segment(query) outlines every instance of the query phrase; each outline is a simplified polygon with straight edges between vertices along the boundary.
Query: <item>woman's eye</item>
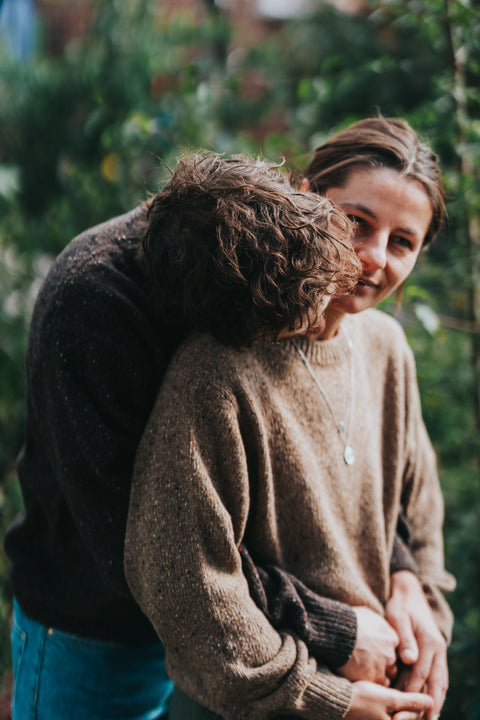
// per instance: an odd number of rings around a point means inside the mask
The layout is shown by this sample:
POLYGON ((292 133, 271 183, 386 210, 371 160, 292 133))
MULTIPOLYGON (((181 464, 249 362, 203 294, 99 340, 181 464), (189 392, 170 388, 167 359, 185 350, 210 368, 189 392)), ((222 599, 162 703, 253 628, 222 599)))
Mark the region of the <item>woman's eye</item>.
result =
POLYGON ((410 250, 413 248, 413 244, 411 240, 409 238, 402 236, 394 236, 393 235, 392 240, 395 244, 410 250))

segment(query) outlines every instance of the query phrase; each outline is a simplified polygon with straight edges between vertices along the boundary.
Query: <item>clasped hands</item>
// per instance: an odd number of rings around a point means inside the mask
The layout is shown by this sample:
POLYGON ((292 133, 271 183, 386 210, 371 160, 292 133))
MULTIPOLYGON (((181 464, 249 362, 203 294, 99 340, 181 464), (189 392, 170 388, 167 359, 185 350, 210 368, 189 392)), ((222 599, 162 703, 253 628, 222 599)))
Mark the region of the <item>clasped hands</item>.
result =
POLYGON ((354 607, 357 618, 357 638, 355 648, 348 662, 339 669, 339 673, 353 682, 353 699, 344 720, 417 720, 421 718, 436 720, 442 708, 448 685, 448 673, 445 641, 437 626, 419 580, 412 572, 401 571, 392 575, 391 594, 385 610, 385 618, 365 607, 354 607))

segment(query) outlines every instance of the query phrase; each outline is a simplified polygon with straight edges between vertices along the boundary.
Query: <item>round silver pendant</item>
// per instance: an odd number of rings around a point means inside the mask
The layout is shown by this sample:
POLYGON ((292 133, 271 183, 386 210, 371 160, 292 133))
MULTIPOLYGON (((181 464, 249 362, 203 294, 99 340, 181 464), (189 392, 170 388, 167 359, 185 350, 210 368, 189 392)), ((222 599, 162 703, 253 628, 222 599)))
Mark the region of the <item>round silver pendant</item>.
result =
POLYGON ((353 465, 353 464, 355 460, 355 455, 354 451, 350 446, 346 446, 345 448, 344 455, 344 460, 347 465, 353 465))

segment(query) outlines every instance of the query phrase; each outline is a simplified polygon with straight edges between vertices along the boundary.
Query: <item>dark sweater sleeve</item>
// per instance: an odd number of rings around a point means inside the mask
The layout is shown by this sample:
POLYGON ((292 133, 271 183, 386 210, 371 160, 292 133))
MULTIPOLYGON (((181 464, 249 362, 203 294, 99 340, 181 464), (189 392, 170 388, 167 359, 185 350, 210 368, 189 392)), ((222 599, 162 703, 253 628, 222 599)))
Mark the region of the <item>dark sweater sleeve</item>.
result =
POLYGON ((408 571, 413 573, 418 576, 419 572, 418 567, 410 551, 408 544, 410 535, 408 525, 405 517, 401 514, 399 517, 397 525, 397 531, 395 535, 390 564, 390 574, 392 575, 397 572, 402 571, 408 571))
POLYGON ((288 630, 304 641, 312 655, 324 664, 333 669, 340 667, 348 661, 355 646, 357 626, 355 613, 348 605, 322 597, 313 592, 294 576, 276 567, 268 565, 264 567, 256 566, 246 548, 242 543, 239 548, 242 561, 242 566, 252 598, 274 627, 279 630, 288 630))
MULTIPOLYGON (((340 667, 348 661, 355 647, 357 625, 355 612, 346 604, 319 596, 308 588, 294 576, 274 566, 259 566, 254 563, 246 547, 242 543, 239 548, 242 561, 242 565, 252 598, 276 629, 293 631, 307 646, 312 655, 332 669, 340 667)), ((418 574, 418 568, 408 548, 409 531, 405 518, 400 514, 395 537, 390 566, 391 574, 404 570, 418 574)))

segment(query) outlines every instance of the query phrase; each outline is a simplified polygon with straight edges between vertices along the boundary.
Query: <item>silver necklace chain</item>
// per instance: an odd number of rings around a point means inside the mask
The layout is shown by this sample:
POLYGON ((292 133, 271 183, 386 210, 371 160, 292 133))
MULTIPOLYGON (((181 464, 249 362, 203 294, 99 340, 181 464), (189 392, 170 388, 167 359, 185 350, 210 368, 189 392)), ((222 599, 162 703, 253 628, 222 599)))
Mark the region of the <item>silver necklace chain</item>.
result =
POLYGON ((325 401, 338 432, 344 443, 344 455, 343 453, 344 462, 348 465, 352 465, 355 460, 355 453, 349 442, 352 424, 353 410, 354 387, 353 356, 353 345, 348 336, 345 330, 341 328, 347 342, 350 353, 350 376, 349 399, 347 413, 348 411, 348 428, 345 436, 345 420, 338 421, 329 398, 312 367, 306 355, 294 339, 293 344, 298 354, 302 360, 310 374, 325 401))

